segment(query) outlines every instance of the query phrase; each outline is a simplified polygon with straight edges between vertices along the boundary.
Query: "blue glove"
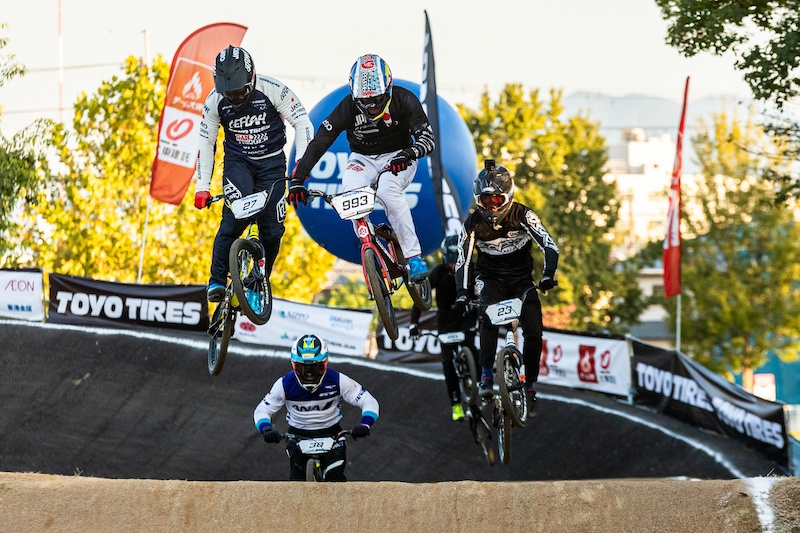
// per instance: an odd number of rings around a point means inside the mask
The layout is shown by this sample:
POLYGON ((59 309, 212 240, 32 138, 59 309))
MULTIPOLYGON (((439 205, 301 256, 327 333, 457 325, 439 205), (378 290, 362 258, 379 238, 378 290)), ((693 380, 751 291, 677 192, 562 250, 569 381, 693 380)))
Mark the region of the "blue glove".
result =
POLYGON ((264 430, 263 435, 264 441, 267 443, 279 443, 281 438, 281 434, 273 429, 269 428, 264 430))
POLYGON ((360 425, 352 428, 351 434, 354 439, 363 438, 369 436, 370 432, 370 428, 365 425, 360 425))
POLYGON ((557 281, 552 277, 545 275, 541 280, 539 284, 539 289, 544 292, 552 289, 558 285, 557 281))

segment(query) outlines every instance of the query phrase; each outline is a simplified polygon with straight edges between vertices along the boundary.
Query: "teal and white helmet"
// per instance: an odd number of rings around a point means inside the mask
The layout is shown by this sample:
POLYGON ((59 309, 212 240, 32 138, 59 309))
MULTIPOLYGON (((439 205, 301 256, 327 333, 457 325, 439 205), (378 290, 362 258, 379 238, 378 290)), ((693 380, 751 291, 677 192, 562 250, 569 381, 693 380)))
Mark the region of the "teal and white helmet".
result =
POLYGON ((308 334, 300 337, 293 344, 291 350, 291 355, 292 365, 296 378, 301 386, 310 392, 314 392, 321 384, 327 371, 328 353, 327 343, 315 335, 308 334))

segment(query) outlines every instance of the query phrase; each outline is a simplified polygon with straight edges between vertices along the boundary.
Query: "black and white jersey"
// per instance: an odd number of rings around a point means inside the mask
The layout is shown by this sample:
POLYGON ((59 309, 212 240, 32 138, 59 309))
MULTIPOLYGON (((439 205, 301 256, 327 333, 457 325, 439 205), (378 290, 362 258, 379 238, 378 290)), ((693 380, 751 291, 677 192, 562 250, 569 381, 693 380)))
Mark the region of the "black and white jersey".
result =
POLYGON ((209 190, 214 161, 214 150, 219 127, 222 126, 224 133, 224 149, 226 154, 238 155, 254 159, 261 159, 273 156, 282 152, 287 141, 285 120, 295 129, 294 145, 298 159, 303 155, 313 135, 313 126, 302 103, 288 87, 274 78, 258 75, 249 104, 241 110, 234 109, 231 103, 214 89, 210 93, 205 102, 200 128, 200 144, 197 171, 198 175, 197 190, 209 190))
POLYGON ((293 371, 288 373, 274 383, 271 389, 254 410, 254 420, 256 428, 261 432, 264 427, 273 425, 273 416, 286 406, 286 420, 291 427, 304 430, 316 430, 330 428, 342 418, 341 409, 343 401, 362 409, 362 423, 371 426, 377 420, 379 413, 379 405, 376 399, 355 380, 334 370, 328 369, 321 384, 314 392, 310 392, 299 384, 293 371))
POLYGON ((435 147, 433 132, 419 99, 410 91, 402 87, 394 86, 388 111, 380 118, 371 122, 356 105, 350 95, 345 96, 321 124, 309 145, 306 156, 301 159, 297 167, 296 176, 307 177, 316 163, 334 142, 341 132, 345 131, 352 152, 367 155, 389 154, 406 148, 411 150, 418 159, 430 153, 435 147))
POLYGON ((515 279, 530 275, 533 267, 533 260, 531 253, 533 243, 537 244, 544 256, 544 276, 553 277, 557 268, 559 251, 556 244, 535 213, 526 206, 513 202, 509 213, 497 229, 483 219, 480 213, 475 211, 468 216, 463 225, 459 240, 460 249, 456 267, 456 277, 459 293, 464 293, 468 288, 473 250, 477 249, 477 260, 474 265, 480 277, 486 279, 515 279))

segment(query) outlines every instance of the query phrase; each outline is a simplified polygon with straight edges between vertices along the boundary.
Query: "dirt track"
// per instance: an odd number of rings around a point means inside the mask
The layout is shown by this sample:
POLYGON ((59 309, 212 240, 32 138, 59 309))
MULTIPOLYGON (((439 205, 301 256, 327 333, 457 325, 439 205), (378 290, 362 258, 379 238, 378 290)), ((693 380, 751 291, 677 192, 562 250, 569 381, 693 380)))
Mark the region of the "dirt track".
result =
MULTIPOLYGON (((284 531, 378 532, 515 531, 550 532, 757 532, 763 530, 747 486, 741 481, 616 480, 502 483, 473 481, 425 484, 355 482, 336 485, 278 482, 210 482, 119 480, 27 474, 0 474, 0 522, 2 530, 18 533, 61 532, 207 532, 284 531)), ((781 493, 792 492, 788 509, 779 510, 770 530, 779 533, 799 530, 796 505, 800 500, 800 479, 785 478, 781 493)))

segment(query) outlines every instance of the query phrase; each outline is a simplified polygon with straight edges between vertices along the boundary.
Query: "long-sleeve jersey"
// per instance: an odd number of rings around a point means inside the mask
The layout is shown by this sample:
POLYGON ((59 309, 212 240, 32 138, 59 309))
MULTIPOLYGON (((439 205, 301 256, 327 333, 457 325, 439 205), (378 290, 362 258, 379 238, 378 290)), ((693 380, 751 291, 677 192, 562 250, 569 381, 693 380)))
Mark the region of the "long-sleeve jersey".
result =
POLYGON ((402 87, 394 86, 392 90, 392 97, 387 113, 376 121, 370 121, 356 105, 350 95, 345 96, 321 124, 314 138, 309 144, 305 156, 301 158, 297 166, 296 176, 306 178, 313 167, 341 133, 345 131, 352 152, 367 155, 387 154, 403 149, 409 149, 417 160, 433 151, 435 144, 432 128, 419 100, 412 92, 402 87))
POLYGON ((361 408, 362 414, 361 423, 371 427, 379 416, 379 405, 376 399, 356 381, 344 374, 328 369, 320 386, 313 392, 309 392, 299 384, 293 371, 276 380, 271 389, 254 410, 254 420, 256 428, 259 432, 272 425, 274 416, 282 407, 286 406, 286 421, 292 427, 303 430, 317 430, 329 428, 342 419, 341 408, 343 401, 361 408))
POLYGON ((302 103, 288 87, 274 78, 258 75, 249 104, 241 110, 234 109, 230 102, 214 89, 209 94, 205 102, 200 128, 200 140, 196 191, 209 190, 213 170, 215 145, 219 127, 222 126, 225 134, 224 145, 225 153, 239 155, 255 159, 262 159, 279 154, 287 143, 284 119, 295 129, 294 141, 297 158, 302 157, 313 135, 313 126, 302 103))
POLYGON ((456 265, 456 278, 459 294, 467 294, 472 265, 470 261, 474 249, 477 248, 477 260, 475 266, 481 278, 511 280, 530 275, 533 268, 533 259, 531 255, 532 243, 536 243, 544 255, 543 276, 554 277, 558 264, 559 249, 556 244, 535 213, 527 206, 514 202, 507 216, 501 223, 499 229, 495 229, 475 210, 464 222, 459 239, 460 250, 456 265))

